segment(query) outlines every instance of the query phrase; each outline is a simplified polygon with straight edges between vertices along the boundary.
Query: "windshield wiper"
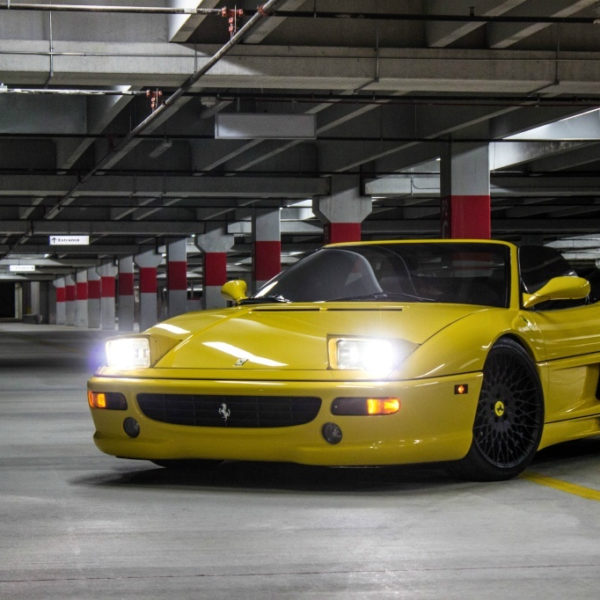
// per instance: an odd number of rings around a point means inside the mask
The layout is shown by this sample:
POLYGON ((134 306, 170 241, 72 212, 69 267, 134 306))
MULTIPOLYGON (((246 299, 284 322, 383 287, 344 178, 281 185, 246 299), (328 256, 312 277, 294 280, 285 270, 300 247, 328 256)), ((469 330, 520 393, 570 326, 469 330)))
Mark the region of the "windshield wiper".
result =
POLYGON ((240 302, 241 305, 250 304, 275 303, 288 303, 292 301, 280 295, 270 295, 272 296, 252 297, 244 299, 240 302))

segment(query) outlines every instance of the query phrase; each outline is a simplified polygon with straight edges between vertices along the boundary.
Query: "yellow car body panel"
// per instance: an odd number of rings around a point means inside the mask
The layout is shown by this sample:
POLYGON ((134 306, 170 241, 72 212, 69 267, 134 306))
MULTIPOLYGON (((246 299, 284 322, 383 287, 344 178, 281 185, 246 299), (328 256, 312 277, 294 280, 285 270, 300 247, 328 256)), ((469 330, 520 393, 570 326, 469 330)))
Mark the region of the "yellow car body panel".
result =
POLYGON ((91 378, 89 388, 125 393, 129 407, 127 411, 92 410, 96 431, 94 441, 100 449, 110 454, 132 458, 201 458, 283 461, 320 465, 366 465, 391 464, 458 459, 465 455, 471 442, 470 431, 481 382, 481 374, 401 382, 359 383, 296 381, 216 381, 133 379, 107 382, 104 378, 91 378), (146 418, 137 405, 134 396, 147 390, 157 393, 195 394, 199 389, 206 394, 314 395, 322 398, 322 405, 317 418, 307 424, 289 427, 261 428, 259 436, 254 429, 193 427, 162 423, 146 418), (330 415, 330 404, 336 397, 360 394, 401 397, 401 408, 397 414, 366 417, 330 415), (343 442, 332 447, 322 438, 321 429, 324 424, 334 420, 343 430, 343 442), (123 431, 123 420, 132 416, 140 423, 142 434, 133 440, 123 431), (456 384, 469 385, 469 394, 458 396, 453 393, 456 384), (439 414, 443 427, 430 418, 430 414, 439 414))
MULTIPOLYGON (((286 461, 320 465, 375 465, 459 460, 466 456, 474 441, 473 430, 487 357, 499 340, 511 339, 524 349, 538 375, 543 399, 543 427, 539 447, 600 433, 600 303, 553 310, 524 308, 518 248, 509 243, 477 241, 484 249, 488 243, 505 248, 510 261, 506 306, 400 301, 340 301, 245 304, 223 309, 184 314, 159 324, 140 334, 150 340, 151 366, 127 370, 102 366, 87 384, 90 392, 122 393, 128 402, 126 411, 90 407, 96 430, 94 440, 100 450, 116 456, 156 460, 193 458, 286 461), (150 418, 139 408, 138 395, 146 393, 183 396, 254 397, 314 396, 322 399, 319 411, 311 422, 281 427, 216 427, 169 423, 150 418), (338 336, 359 339, 374 338, 406 344, 410 351, 392 371, 380 377, 361 370, 332 368, 329 339, 338 336), (361 415, 333 414, 333 402, 339 397, 399 398, 401 407, 396 414, 361 415), (322 426, 334 422, 342 432, 340 443, 325 441, 322 426), (124 421, 132 417, 139 425, 139 435, 133 437, 124 431, 124 421)), ((340 249, 406 242, 367 242, 329 246, 340 249)), ((441 245, 458 241, 435 240, 441 245)))

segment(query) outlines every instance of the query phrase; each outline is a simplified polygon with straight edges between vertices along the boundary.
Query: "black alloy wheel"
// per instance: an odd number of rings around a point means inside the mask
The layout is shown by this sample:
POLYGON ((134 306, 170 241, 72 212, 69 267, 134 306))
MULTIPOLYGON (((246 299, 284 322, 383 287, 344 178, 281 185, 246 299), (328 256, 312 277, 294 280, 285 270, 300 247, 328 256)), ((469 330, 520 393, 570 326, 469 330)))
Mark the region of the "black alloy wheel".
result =
POLYGON ((498 341, 490 350, 484 366, 482 386, 473 427, 473 441, 467 456, 456 465, 458 474, 471 480, 487 481, 509 479, 523 471, 532 460, 537 450, 543 429, 544 415, 543 396, 538 374, 534 364, 526 350, 514 340, 507 338, 498 341))

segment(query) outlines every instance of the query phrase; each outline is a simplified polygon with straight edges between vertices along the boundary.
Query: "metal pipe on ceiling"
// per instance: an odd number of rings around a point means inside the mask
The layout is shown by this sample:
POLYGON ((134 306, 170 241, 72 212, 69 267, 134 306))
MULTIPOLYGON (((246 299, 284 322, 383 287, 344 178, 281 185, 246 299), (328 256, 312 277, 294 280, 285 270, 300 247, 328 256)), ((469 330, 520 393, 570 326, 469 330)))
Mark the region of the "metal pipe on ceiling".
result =
MULTIPOLYGON (((277 10, 269 12, 270 16, 285 18, 326 19, 388 20, 403 21, 473 23, 522 23, 567 24, 600 24, 600 20, 597 16, 583 17, 566 17, 535 15, 520 16, 506 15, 491 16, 477 15, 472 11, 467 14, 436 14, 395 13, 342 12, 338 11, 296 11, 277 10)), ((245 14, 251 14, 253 11, 245 11, 245 14)))
MULTIPOLYGON (((555 97, 536 96, 538 91, 499 96, 495 94, 471 96, 465 95, 424 95, 414 94, 399 96, 376 92, 367 92, 351 96, 333 93, 322 94, 318 93, 276 93, 264 92, 260 93, 230 92, 209 94, 205 91, 187 91, 182 95, 196 97, 212 97, 217 102, 232 102, 236 100, 246 100, 288 103, 292 101, 298 103, 318 103, 371 105, 410 104, 437 106, 530 106, 534 97, 537 106, 558 107, 568 106, 598 108, 598 97, 575 96, 555 97)), ((31 95, 112 96, 147 96, 147 89, 135 90, 72 88, 14 88, 0 82, 0 94, 31 95)), ((77 134, 63 134, 56 132, 50 137, 77 137, 77 134)), ((7 134, 0 132, 0 137, 27 135, 34 138, 36 134, 7 134)), ((202 138, 207 136, 181 135, 175 137, 190 139, 197 137, 202 138)), ((78 137, 94 137, 93 135, 82 134, 78 137)), ((161 138, 165 136, 151 135, 150 138, 161 138)), ((103 137, 101 133, 95 137, 103 137)))
POLYGON ((94 167, 79 180, 77 184, 50 209, 46 215, 46 219, 52 219, 61 212, 64 207, 69 205, 75 192, 106 165, 112 158, 126 148, 128 144, 145 131, 154 121, 172 110, 177 100, 190 90, 194 84, 216 64, 235 46, 243 40, 246 35, 264 19, 270 16, 267 12, 278 4, 281 0, 268 0, 237 32, 233 33, 229 41, 220 48, 203 66, 187 78, 182 85, 178 88, 144 120, 140 123, 118 144, 103 157, 94 167))
MULTIPOLYGON (((325 19, 389 20, 402 21, 473 23, 522 23, 567 24, 600 24, 600 19, 596 16, 563 17, 559 16, 529 15, 498 15, 492 16, 478 15, 472 10, 466 14, 432 14, 335 11, 310 10, 306 11, 275 10, 269 8, 269 1, 256 9, 243 9, 243 15, 253 17, 257 14, 285 18, 325 19)), ((238 11, 237 7, 231 8, 170 7, 99 5, 58 4, 48 3, 14 3, 9 2, 0 2, 0 10, 26 11, 116 13, 171 15, 184 14, 228 17, 231 11, 238 11)))
POLYGON ((146 95, 146 90, 126 90, 104 89, 84 89, 86 88, 74 89, 46 88, 10 88, 4 84, 0 83, 0 94, 46 95, 55 95, 102 96, 108 95, 127 96, 146 95))
POLYGON ((64 12, 82 12, 105 13, 133 13, 179 15, 177 14, 190 15, 225 16, 227 9, 217 8, 155 7, 122 6, 112 5, 88 5, 66 4, 22 3, 0 2, 0 10, 23 11, 64 12))

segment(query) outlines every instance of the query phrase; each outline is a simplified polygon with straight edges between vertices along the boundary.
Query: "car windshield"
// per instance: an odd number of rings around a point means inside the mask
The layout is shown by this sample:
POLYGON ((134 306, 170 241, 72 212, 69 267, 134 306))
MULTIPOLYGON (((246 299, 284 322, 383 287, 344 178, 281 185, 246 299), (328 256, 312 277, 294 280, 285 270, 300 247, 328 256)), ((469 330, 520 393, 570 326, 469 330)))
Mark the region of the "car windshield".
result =
POLYGON ((373 244, 324 248, 306 257, 264 285, 250 302, 271 301, 331 301, 376 300, 387 301, 461 303, 503 307, 508 306, 509 256, 508 247, 500 244, 455 243, 431 243, 373 244))

